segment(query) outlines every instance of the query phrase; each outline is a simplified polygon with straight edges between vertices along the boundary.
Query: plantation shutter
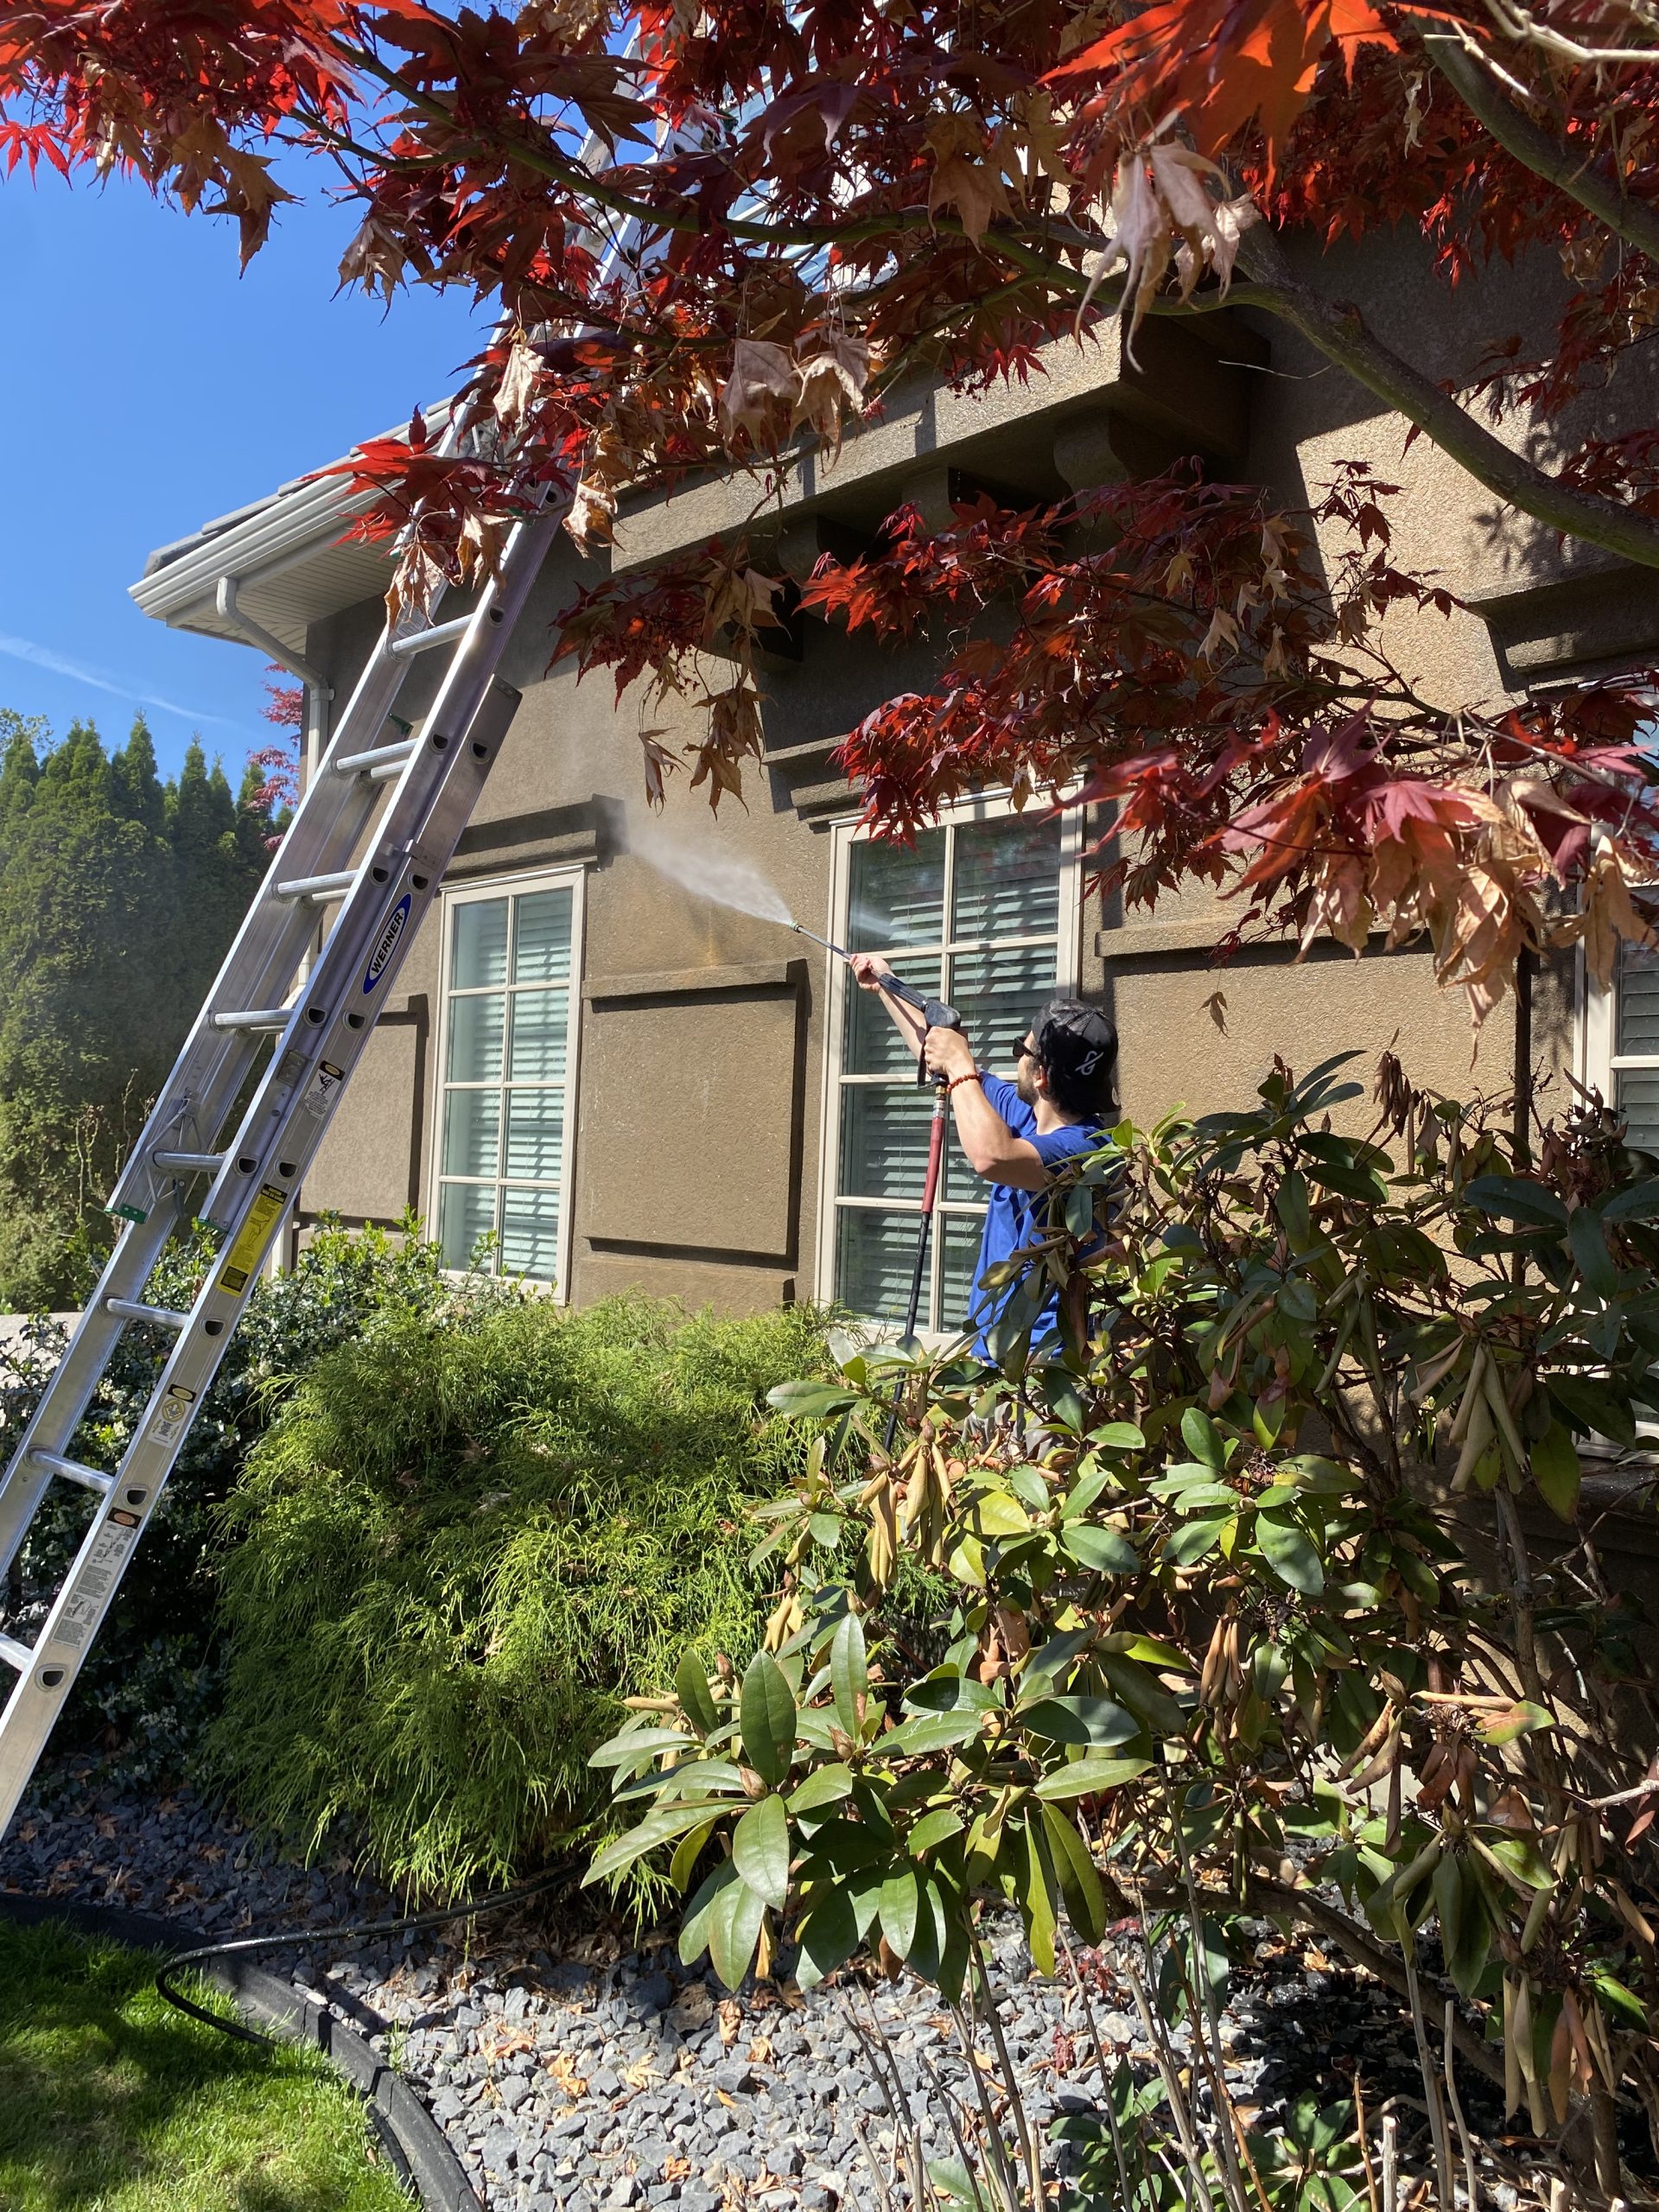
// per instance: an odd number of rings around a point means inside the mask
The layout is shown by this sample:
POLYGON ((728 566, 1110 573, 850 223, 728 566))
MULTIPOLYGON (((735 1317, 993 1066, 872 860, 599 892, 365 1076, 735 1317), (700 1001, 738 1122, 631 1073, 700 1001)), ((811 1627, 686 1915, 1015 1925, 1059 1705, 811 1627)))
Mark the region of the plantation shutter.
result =
POLYGON ((482 1240, 492 1240, 486 1263, 503 1273, 551 1283, 557 1279, 568 1160, 567 1086, 571 1056, 573 966, 576 925, 576 886, 569 883, 454 899, 450 916, 445 1011, 445 1050, 439 1160, 438 1232, 446 1265, 466 1268, 482 1240))
POLYGON ((1628 1121, 1630 1144, 1645 1151, 1659 1152, 1659 955, 1626 945, 1622 950, 1617 989, 1613 1071, 1614 1103, 1628 1121))
MULTIPOLYGON (((908 983, 957 1006, 980 1063, 1011 1074, 1014 1044, 1064 973, 1061 949, 1063 831, 1058 820, 1029 823, 1007 816, 944 825, 918 835, 912 848, 855 841, 849 853, 841 940, 853 949, 886 953, 908 983)), ((927 1150, 931 1096, 915 1084, 914 1063, 881 1002, 843 971, 841 1063, 837 1073, 833 1286, 837 1301, 871 1320, 902 1321, 908 1303, 927 1150)), ((984 1187, 948 1147, 945 1182, 918 1325, 931 1332, 958 1329, 968 1308, 984 1211, 984 1187)))

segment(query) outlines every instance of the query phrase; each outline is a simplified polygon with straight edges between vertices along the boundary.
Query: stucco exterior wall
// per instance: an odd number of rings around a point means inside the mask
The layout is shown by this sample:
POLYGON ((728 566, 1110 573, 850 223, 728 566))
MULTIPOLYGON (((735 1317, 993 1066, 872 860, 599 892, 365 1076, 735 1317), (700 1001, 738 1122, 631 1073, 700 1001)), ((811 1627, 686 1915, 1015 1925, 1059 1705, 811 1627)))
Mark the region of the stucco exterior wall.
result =
MULTIPOLYGON (((849 724, 880 698, 927 679, 928 647, 887 655, 807 622, 798 657, 765 668, 766 759, 715 819, 681 779, 659 823, 645 808, 638 735, 645 706, 549 663, 558 608, 599 571, 567 547, 548 564, 502 670, 524 700, 448 880, 471 885, 552 867, 581 866, 586 896, 568 1294, 580 1302, 631 1284, 737 1311, 814 1293, 826 1027, 823 957, 778 927, 700 899, 653 869, 635 848, 651 836, 750 862, 810 928, 831 920, 831 823, 855 804, 827 756, 849 724)), ((1652 589, 1606 561, 1564 561, 1554 541, 1504 517, 1465 474, 1310 351, 1264 319, 1230 314, 1192 330, 1149 324, 1136 368, 1110 334, 1091 349, 1060 340, 1031 393, 904 396, 831 467, 804 462, 768 525, 792 557, 873 523, 903 496, 944 511, 957 478, 1045 499, 1198 448, 1217 471, 1263 483, 1287 506, 1310 501, 1343 460, 1361 459, 1402 492, 1390 505, 1402 564, 1435 570, 1470 606, 1390 622, 1389 649, 1431 697, 1494 699, 1548 673, 1588 668, 1659 636, 1652 589)), ((1119 1024, 1123 1102, 1135 1119, 1246 1103, 1276 1053, 1298 1070, 1349 1049, 1367 1086, 1377 1053, 1392 1046, 1414 1082, 1460 1095, 1509 1088, 1512 1030, 1503 1011, 1477 1037, 1459 995, 1439 989, 1426 951, 1255 949, 1217 971, 1208 955, 1235 910, 1197 893, 1129 916, 1084 898, 1076 954, 1082 986, 1119 1024), (1224 1027, 1205 1003, 1221 992, 1224 1027)), ((373 1219, 431 1205, 440 937, 423 933, 302 1194, 302 1209, 373 1219)), ((1363 300, 1375 328, 1408 333, 1403 349, 1431 375, 1468 380, 1490 345, 1551 303, 1550 270, 1497 271, 1451 296, 1433 280, 1415 237, 1326 255, 1320 283, 1363 300)), ((711 482, 625 515, 615 563, 640 567, 730 524, 753 503, 753 486, 711 482)), ((307 648, 342 695, 380 624, 368 602, 314 627, 307 648)), ((1539 981, 1534 1045, 1542 1065, 1560 1070, 1573 1052, 1574 982, 1570 963, 1539 981)), ((1633 378, 1624 407, 1650 410, 1659 393, 1633 378)), ((423 713, 436 671, 401 706, 423 713)))

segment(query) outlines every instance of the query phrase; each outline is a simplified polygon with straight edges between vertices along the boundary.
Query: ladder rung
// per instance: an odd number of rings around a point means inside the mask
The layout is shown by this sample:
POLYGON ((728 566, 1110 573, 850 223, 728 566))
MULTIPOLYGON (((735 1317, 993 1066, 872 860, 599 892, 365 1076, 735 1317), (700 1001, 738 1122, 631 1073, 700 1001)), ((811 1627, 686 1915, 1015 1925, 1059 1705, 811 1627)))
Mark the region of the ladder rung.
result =
POLYGON ((181 1332, 188 1324, 189 1313, 160 1307, 133 1300, 112 1297, 105 1300, 105 1310, 119 1318, 128 1320, 149 1323, 181 1332))
POLYGON ((181 1150, 160 1149, 151 1154, 151 1160, 156 1166, 166 1169, 217 1173, 222 1166, 226 1154, 181 1150))
POLYGON ((317 899, 329 898, 348 890, 356 879, 357 870, 349 869, 315 876, 294 879, 277 883, 275 887, 275 896, 287 899, 317 899))
POLYGON ((417 748, 417 740, 409 739, 340 757, 334 763, 336 771, 344 774, 365 773, 376 779, 401 766, 417 748))
POLYGON ((0 1634, 0 1658, 21 1673, 27 1673, 34 1663, 35 1651, 32 1647, 9 1636, 0 1634))
POLYGON ((469 614, 391 640, 390 650, 393 654, 404 656, 419 653, 460 637, 470 627, 474 618, 469 614))
POLYGON ((212 1018, 213 1027, 219 1031, 251 1030, 282 1030, 286 1028, 293 1011, 291 1007, 271 1007, 216 1013, 212 1018))
POLYGON ((108 1492, 113 1486, 115 1478, 110 1475, 87 1466, 60 1454, 35 1448, 29 1455, 35 1462, 48 1468, 59 1476, 101 1495, 108 1492))

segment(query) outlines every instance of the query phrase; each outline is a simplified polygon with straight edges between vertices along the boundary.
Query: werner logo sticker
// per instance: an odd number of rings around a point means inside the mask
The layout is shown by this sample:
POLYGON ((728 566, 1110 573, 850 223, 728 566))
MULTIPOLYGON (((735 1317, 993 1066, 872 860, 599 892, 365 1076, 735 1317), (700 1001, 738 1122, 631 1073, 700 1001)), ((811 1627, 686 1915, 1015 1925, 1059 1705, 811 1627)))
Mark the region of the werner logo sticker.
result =
POLYGON ((363 988, 364 995, 371 994, 378 983, 407 925, 411 905, 412 893, 407 892, 389 915, 378 941, 365 976, 363 988))

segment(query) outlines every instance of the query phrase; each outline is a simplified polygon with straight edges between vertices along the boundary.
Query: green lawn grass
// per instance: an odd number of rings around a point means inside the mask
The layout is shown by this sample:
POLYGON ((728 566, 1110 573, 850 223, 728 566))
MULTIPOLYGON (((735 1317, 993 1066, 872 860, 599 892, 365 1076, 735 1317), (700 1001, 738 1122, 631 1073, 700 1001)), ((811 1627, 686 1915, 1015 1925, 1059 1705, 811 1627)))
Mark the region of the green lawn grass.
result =
MULTIPOLYGON (((285 2047, 270 2049, 237 2042, 172 2010, 156 1993, 154 1957, 50 1924, 22 1929, 0 1923, 0 2212, 409 2212, 410 2200, 384 2163, 372 2164, 364 2110, 317 2053, 285 2047)), ((198 1985, 190 1993, 213 2005, 198 1985)))

